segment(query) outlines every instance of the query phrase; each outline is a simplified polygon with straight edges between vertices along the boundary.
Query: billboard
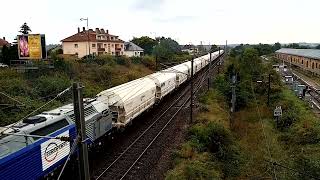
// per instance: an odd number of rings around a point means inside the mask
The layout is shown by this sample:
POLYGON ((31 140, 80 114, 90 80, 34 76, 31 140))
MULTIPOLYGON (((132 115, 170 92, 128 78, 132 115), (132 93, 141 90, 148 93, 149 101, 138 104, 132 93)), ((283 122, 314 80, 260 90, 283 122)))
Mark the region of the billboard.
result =
POLYGON ((36 34, 28 34, 26 35, 19 35, 17 36, 18 46, 19 59, 35 59, 33 60, 45 59, 46 57, 46 50, 45 37, 44 35, 36 34))

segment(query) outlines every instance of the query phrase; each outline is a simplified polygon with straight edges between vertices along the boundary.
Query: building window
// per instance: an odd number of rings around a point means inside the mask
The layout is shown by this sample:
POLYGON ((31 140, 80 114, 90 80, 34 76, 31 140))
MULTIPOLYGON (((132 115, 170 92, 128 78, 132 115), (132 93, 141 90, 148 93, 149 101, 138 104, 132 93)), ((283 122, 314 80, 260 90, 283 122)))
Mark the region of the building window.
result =
POLYGON ((112 52, 112 55, 114 55, 114 52, 112 52))
POLYGON ((121 45, 121 49, 123 46, 124 45, 121 45))
POLYGON ((78 44, 74 44, 74 48, 78 48, 78 44))
POLYGON ((304 62, 302 59, 302 64, 303 66, 304 62))
POLYGON ((106 47, 106 44, 104 44, 104 47, 106 47))
POLYGON ((96 44, 92 44, 92 48, 95 48, 96 46, 96 44))
POLYGON ((112 44, 112 47, 114 47, 114 44, 112 44))

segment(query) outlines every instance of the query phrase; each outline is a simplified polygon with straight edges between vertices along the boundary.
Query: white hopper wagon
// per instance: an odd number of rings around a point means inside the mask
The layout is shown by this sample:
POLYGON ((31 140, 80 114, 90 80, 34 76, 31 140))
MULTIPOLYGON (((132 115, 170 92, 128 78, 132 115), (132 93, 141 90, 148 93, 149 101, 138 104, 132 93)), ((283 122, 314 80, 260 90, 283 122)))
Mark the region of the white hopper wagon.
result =
POLYGON ((196 58, 198 59, 194 60, 194 71, 197 72, 201 70, 202 68, 201 59, 200 58, 196 58))
POLYGON ((176 74, 176 87, 178 87, 188 79, 189 75, 189 71, 188 66, 181 64, 174 66, 170 68, 164 70, 165 72, 170 73, 176 74))
POLYGON ((141 78, 136 80, 135 80, 112 88, 104 91, 98 94, 97 97, 98 100, 107 102, 111 111, 113 115, 113 125, 119 128, 119 127, 127 125, 133 119, 148 109, 155 103, 155 98, 156 86, 153 80, 146 78, 141 78))
POLYGON ((174 73, 166 73, 165 71, 162 71, 155 73, 148 76, 147 77, 153 80, 156 85, 156 100, 159 101, 165 96, 174 90, 176 86, 176 81, 175 83, 176 78, 176 74, 174 73))

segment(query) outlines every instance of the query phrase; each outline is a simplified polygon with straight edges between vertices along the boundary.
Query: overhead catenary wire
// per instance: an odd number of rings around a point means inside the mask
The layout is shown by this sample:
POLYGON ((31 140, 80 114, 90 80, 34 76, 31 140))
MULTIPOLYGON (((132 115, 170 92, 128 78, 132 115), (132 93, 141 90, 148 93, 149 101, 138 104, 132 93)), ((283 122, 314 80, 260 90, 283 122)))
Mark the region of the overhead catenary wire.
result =
POLYGON ((10 99, 15 102, 19 103, 20 105, 17 106, 25 106, 25 104, 14 98, 7 94, 3 92, 0 92, 0 94, 1 94, 9 99, 10 99))
POLYGON ((22 121, 26 118, 29 117, 29 116, 43 108, 58 98, 68 92, 71 88, 71 86, 69 87, 58 94, 55 96, 57 97, 55 97, 43 105, 39 107, 38 108, 27 115, 25 116, 15 123, 5 127, 5 129, 0 132, 0 134, 1 134, 7 130, 11 128, 15 125, 22 121))

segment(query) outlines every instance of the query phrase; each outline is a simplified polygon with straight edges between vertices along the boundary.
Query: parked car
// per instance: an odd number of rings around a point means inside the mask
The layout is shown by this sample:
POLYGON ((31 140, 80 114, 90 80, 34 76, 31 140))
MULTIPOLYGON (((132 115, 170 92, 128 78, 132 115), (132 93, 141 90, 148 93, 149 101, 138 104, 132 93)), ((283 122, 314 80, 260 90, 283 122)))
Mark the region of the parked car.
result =
POLYGON ((0 63, 0 68, 5 68, 9 67, 9 66, 3 63, 0 63))

